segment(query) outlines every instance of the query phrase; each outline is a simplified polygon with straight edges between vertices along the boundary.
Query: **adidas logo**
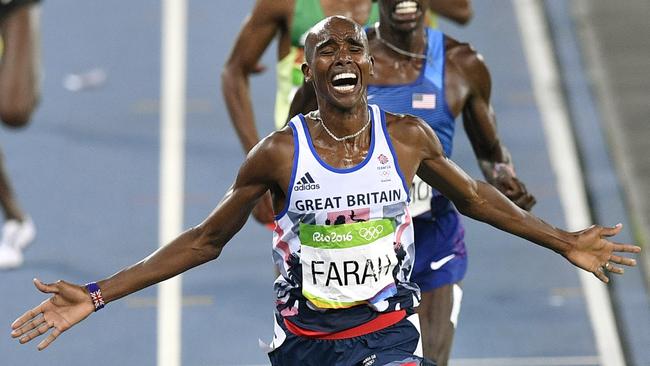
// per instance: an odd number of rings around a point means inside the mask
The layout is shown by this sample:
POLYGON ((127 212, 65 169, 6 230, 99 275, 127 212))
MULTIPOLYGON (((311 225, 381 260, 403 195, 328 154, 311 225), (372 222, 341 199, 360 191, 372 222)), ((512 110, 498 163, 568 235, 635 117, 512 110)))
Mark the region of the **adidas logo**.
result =
POLYGON ((309 173, 307 172, 294 186, 294 191, 316 190, 320 188, 320 185, 316 183, 309 173))

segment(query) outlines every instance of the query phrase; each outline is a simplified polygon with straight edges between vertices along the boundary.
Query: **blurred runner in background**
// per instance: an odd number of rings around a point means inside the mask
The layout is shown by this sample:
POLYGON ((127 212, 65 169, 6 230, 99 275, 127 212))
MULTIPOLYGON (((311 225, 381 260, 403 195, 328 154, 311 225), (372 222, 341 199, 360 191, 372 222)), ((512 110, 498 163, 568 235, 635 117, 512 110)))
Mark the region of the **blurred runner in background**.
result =
MULTIPOLYGON (((28 124, 39 99, 39 18, 39 5, 37 0, 5 0, 0 2, 0 119, 5 126, 19 128, 28 124)), ((0 155, 0 204, 5 217, 0 238, 0 269, 11 269, 20 266, 23 262, 22 250, 34 240, 35 228, 31 219, 20 206, 14 194, 4 163, 4 157, 0 155)))

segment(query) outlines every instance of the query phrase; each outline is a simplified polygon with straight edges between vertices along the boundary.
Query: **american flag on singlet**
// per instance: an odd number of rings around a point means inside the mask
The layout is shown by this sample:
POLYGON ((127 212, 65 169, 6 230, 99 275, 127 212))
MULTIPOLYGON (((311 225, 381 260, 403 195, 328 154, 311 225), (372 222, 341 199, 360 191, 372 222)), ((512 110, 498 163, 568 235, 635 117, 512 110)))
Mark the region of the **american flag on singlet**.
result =
POLYGON ((415 93, 412 97, 412 109, 436 109, 436 94, 415 93))

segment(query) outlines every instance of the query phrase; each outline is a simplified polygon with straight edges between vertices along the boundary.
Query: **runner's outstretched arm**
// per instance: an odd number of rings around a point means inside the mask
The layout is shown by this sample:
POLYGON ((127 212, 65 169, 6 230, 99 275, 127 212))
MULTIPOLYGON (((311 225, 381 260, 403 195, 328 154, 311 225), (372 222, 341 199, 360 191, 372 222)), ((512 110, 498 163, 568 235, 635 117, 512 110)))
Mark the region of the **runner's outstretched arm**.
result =
POLYGON ((462 214, 483 222, 552 250, 563 256, 574 265, 592 273, 606 284, 609 280, 604 270, 621 275, 624 269, 617 265, 635 266, 637 262, 633 259, 619 256, 614 252, 639 253, 641 248, 637 246, 610 242, 606 238, 617 234, 621 228, 620 224, 614 227, 603 227, 595 225, 578 232, 568 232, 554 227, 528 212, 518 207, 489 184, 474 180, 444 155, 441 145, 432 129, 421 120, 412 116, 402 116, 401 120, 393 122, 389 127, 398 156, 416 156, 420 159, 407 158, 399 162, 407 177, 412 177, 413 171, 417 170, 417 175, 452 201, 462 214))
MULTIPOLYGON (((287 175, 286 161, 291 163, 292 146, 290 134, 277 132, 264 140, 252 150, 243 164, 234 183, 214 210, 202 223, 182 233, 176 238, 144 259, 103 280, 97 282, 106 304, 137 291, 170 278, 199 265, 217 258, 228 241, 241 229, 258 199, 268 190, 275 192, 275 197, 282 197, 283 193, 278 187, 277 181, 281 174, 287 175)), ((93 301, 84 287, 63 281, 47 284, 34 280, 37 289, 44 293, 53 294, 50 298, 25 313, 13 322, 11 336, 19 339, 20 343, 25 343, 52 330, 38 345, 39 350, 46 348, 62 333, 90 315, 94 309, 93 301)))

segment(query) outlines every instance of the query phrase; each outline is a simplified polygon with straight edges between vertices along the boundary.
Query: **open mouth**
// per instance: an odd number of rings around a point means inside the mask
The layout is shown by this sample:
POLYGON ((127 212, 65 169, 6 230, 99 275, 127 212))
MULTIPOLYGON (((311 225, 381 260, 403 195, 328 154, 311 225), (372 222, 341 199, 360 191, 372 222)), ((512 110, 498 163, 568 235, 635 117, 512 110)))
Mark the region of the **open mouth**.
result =
POLYGON ((404 17, 412 17, 416 15, 419 9, 419 4, 414 1, 407 0, 405 1, 401 1, 396 4, 393 10, 394 16, 399 18, 404 17))
POLYGON ((331 81, 334 89, 339 92, 347 92, 352 91, 357 84, 359 78, 353 73, 346 72, 342 73, 335 74, 331 81))

